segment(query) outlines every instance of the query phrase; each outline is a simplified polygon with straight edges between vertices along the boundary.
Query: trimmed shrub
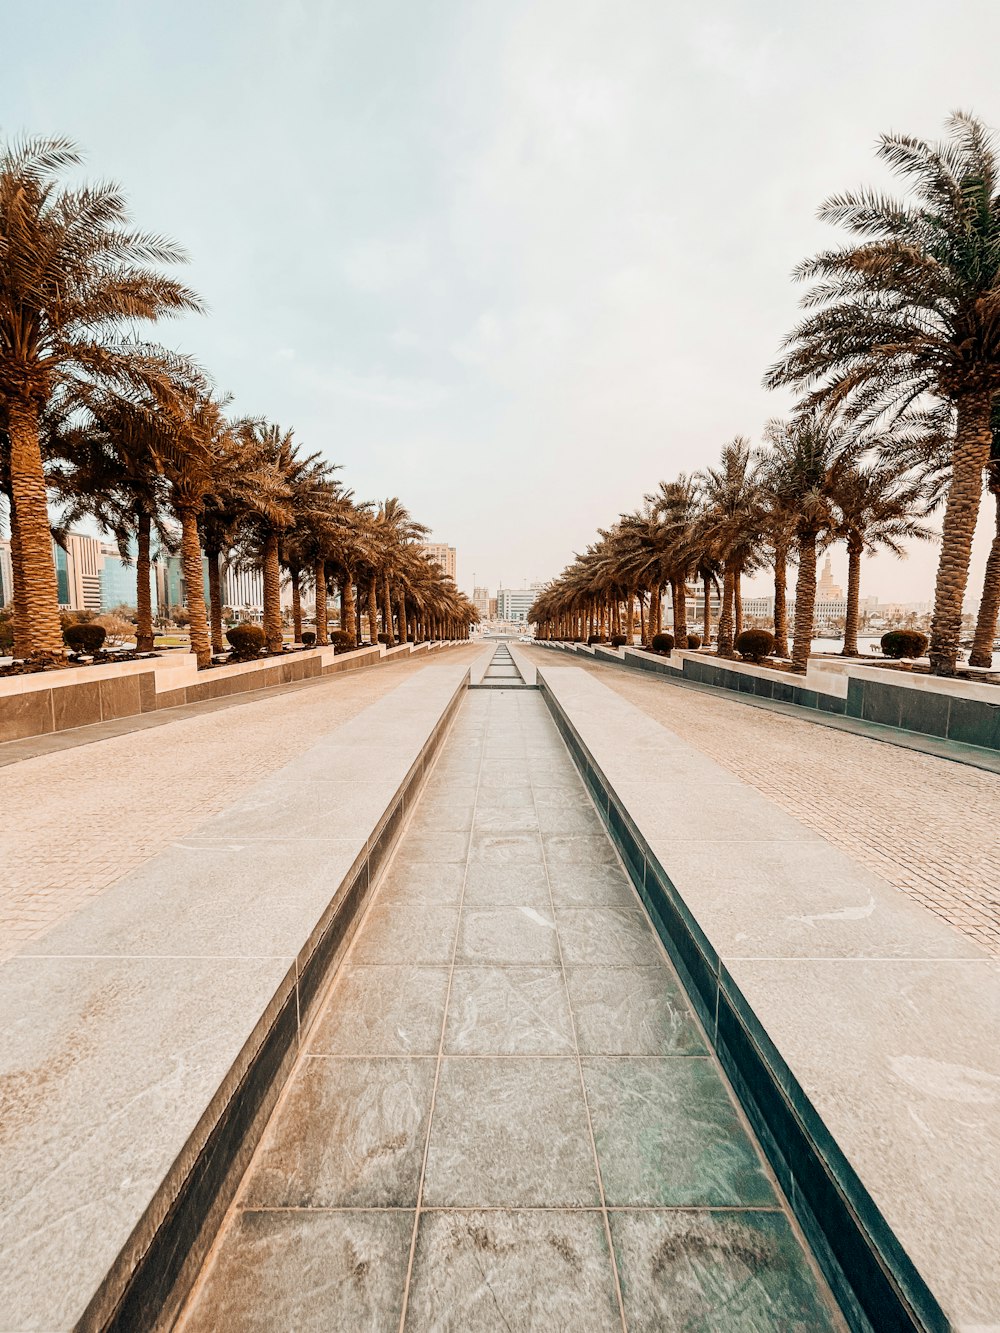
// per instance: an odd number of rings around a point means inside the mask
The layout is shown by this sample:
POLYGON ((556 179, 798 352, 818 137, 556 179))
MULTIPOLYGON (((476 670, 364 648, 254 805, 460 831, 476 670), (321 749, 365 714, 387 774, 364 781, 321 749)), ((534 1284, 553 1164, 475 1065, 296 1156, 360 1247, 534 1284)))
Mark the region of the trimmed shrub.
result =
POLYGON ((627 641, 625 636, 621 635, 614 635, 611 640, 611 646, 614 648, 625 646, 627 641))
POLYGON ((882 636, 880 642, 883 653, 886 657, 897 660, 904 658, 919 658, 925 654, 928 644, 928 638, 920 632, 909 630, 892 630, 882 636))
POLYGON ((668 655, 672 652, 675 642, 673 634, 664 632, 653 635, 651 646, 653 651, 661 654, 668 655))
POLYGON ((759 629, 749 629, 744 631, 736 638, 734 646, 736 650, 745 661, 759 663, 773 651, 775 641, 774 636, 770 631, 759 629))
POLYGON ((316 633, 312 631, 304 631, 301 637, 301 641, 305 647, 312 647, 316 642, 316 633))
POLYGON ((266 642, 265 634, 261 626, 249 622, 238 624, 227 631, 226 637, 232 649, 232 657, 239 661, 247 661, 256 659, 264 649, 266 642))
POLYGON ((330 636, 331 644, 336 652, 352 651, 357 645, 354 643, 353 638, 347 631, 339 630, 334 632, 330 636))
POLYGON ((588 646, 599 645, 606 645, 609 641, 605 638, 598 635, 589 635, 586 642, 588 646))
POLYGON ((689 633, 687 637, 689 649, 697 649, 701 647, 702 643, 701 637, 697 634, 689 633))
POLYGON ((104 626, 94 623, 77 623, 67 627, 64 633, 64 639, 67 646, 75 653, 89 655, 99 652, 105 640, 106 632, 104 626))
POLYGON ((390 641, 387 633, 379 633, 377 636, 378 643, 388 646, 390 641))

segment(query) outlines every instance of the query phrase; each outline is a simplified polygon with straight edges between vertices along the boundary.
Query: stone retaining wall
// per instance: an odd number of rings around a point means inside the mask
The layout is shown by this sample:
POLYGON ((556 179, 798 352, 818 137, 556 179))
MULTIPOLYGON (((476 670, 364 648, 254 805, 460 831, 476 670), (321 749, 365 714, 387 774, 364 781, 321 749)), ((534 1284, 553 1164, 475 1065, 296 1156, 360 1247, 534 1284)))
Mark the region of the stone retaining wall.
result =
POLYGON ((156 658, 0 678, 0 743, 67 730, 159 710, 331 675, 339 672, 373 666, 419 652, 426 653, 447 645, 436 644, 373 646, 335 655, 331 647, 313 648, 283 655, 281 659, 229 664, 199 673, 193 653, 172 653, 156 658))

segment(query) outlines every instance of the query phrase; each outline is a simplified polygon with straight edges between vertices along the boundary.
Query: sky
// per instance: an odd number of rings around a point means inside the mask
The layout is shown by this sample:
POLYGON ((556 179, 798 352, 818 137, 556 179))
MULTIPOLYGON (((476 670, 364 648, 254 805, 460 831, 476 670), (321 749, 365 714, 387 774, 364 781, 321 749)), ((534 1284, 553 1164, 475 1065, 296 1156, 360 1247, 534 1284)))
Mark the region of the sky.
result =
MULTIPOLYGON (((9 59, 0 86, 0 135, 67 134, 85 151, 84 177, 121 181, 138 225, 176 239, 191 256, 181 275, 204 297, 209 313, 157 325, 157 339, 196 355, 241 413, 263 413, 342 466, 342 478, 360 500, 398 495, 439 540, 457 546, 460 587, 545 581, 660 481, 707 466, 736 434, 758 441, 765 421, 792 408, 790 394, 763 390, 760 379, 799 314, 793 266, 839 238, 815 210, 834 191, 891 182, 873 156, 878 134, 895 130, 936 138, 951 109, 970 109, 1000 127, 1000 6, 993 0, 849 0, 823 6, 788 0, 288 0, 35 0, 28 6, 6 0, 3 28, 9 59)), ((902 563, 885 555, 865 562, 862 593, 905 602, 931 599, 937 548, 925 544, 902 563)), ((980 582, 992 525, 984 504, 971 583, 980 582)), ((831 553, 835 578, 847 577, 843 548, 831 553)))

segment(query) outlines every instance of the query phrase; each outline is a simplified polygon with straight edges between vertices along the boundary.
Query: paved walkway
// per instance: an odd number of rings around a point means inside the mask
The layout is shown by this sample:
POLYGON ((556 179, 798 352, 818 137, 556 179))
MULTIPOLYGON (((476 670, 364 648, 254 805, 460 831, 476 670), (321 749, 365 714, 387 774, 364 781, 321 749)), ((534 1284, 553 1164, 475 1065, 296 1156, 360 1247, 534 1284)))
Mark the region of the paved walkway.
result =
MULTIPOLYGON (((611 664, 563 660, 550 650, 530 649, 529 656, 536 665, 579 666, 700 750, 993 954, 1000 956, 1000 839, 997 834, 997 815, 1000 808, 1000 776, 741 704, 722 695, 684 689, 611 664)), ((708 827, 713 817, 724 818, 724 812, 696 811, 690 816, 708 827)))
MULTIPOLYGON (((276 691, 258 700, 220 708, 216 700, 184 708, 184 715, 148 729, 139 718, 131 733, 28 759, 0 769, 0 960, 8 957, 76 911, 118 879, 238 799, 243 790, 287 762, 429 663, 421 657, 276 691)), ((447 650, 448 662, 473 661, 482 651, 481 644, 447 650)))
POLYGON ((548 1330, 838 1330, 843 1328, 655 937, 538 693, 523 689, 470 692, 408 828, 279 1104, 179 1326, 185 1330, 361 1329, 548 1330))

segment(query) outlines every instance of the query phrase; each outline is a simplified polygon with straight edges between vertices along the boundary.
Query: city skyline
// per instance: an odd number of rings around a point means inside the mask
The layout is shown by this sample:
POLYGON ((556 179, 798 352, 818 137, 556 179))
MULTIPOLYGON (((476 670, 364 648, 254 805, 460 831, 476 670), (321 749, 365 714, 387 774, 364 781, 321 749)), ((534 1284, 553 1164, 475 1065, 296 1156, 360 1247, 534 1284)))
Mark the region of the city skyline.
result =
MULTIPOLYGON (((991 60, 1000 13, 977 0, 855 6, 851 24, 818 17, 788 3, 719 4, 709 16, 648 2, 621 13, 566 4, 411 7, 255 3, 130 13, 127 26, 113 0, 103 0, 43 28, 26 9, 7 21, 19 58, 0 94, 4 132, 65 133, 81 142, 87 176, 122 180, 140 225, 173 236, 193 257, 183 276, 205 295, 210 315, 177 320, 161 336, 201 357, 241 411, 270 413, 337 462, 358 496, 376 498, 392 488, 463 553, 460 587, 552 579, 616 512, 635 507, 660 479, 712 463, 722 443, 740 433, 758 440, 767 417, 788 411, 789 396, 762 390, 759 379, 798 312, 791 268, 837 235, 814 219, 816 206, 832 191, 887 179, 872 158, 876 134, 891 128, 933 136, 956 105, 1000 122, 991 60), (140 98, 149 113, 132 123, 119 110, 140 98), (116 88, 114 99, 86 95, 96 79, 116 88), (194 136, 195 153, 177 152, 178 128, 194 136), (734 193, 742 200, 736 227, 727 202, 734 193), (794 124, 785 115, 789 96, 798 97, 794 124), (251 189, 255 207, 233 209, 251 189)), ((865 589, 880 596, 930 597, 937 552, 928 546, 900 565, 884 555, 866 564, 865 589)), ((970 586, 981 579, 990 517, 984 508, 970 586)))

